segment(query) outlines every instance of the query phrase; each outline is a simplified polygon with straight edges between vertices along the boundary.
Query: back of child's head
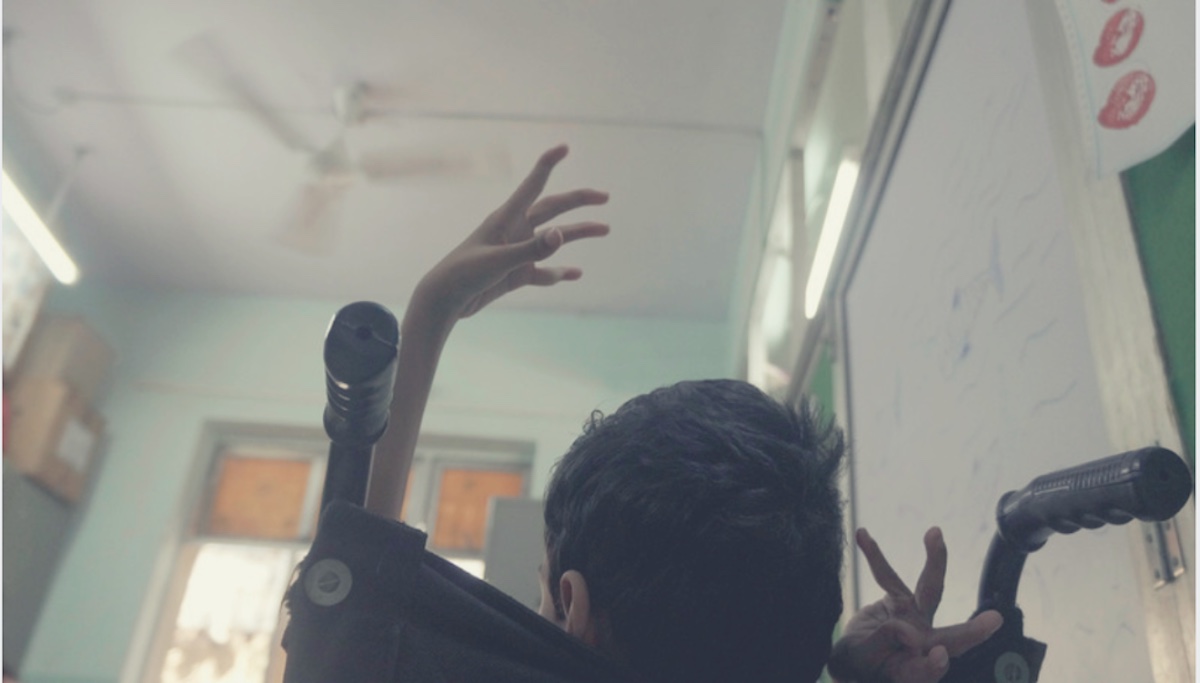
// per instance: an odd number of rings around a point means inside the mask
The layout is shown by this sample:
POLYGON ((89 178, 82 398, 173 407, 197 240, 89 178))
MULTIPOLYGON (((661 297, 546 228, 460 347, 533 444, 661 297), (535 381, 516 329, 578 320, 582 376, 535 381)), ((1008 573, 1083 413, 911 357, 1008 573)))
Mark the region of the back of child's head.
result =
POLYGON ((545 510, 548 584, 554 601, 559 603, 558 580, 568 570, 578 570, 587 581, 592 612, 599 617, 604 638, 601 646, 653 681, 699 683, 748 683, 816 680, 829 654, 833 628, 842 610, 840 572, 844 541, 840 498, 835 481, 844 450, 841 432, 820 419, 804 401, 794 409, 780 404, 749 384, 728 379, 680 383, 634 398, 607 417, 596 414, 556 468, 547 491, 545 510))

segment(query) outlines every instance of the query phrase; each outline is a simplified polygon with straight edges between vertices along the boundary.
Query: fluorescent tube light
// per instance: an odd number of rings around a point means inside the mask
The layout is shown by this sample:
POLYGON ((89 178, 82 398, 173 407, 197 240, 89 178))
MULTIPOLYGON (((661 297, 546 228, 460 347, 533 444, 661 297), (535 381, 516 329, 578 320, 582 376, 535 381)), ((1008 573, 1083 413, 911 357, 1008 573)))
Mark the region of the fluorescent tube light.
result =
POLYGON ((845 158, 839 166, 835 179, 818 242, 817 249, 806 286, 805 295, 805 314, 808 319, 814 318, 819 308, 825 289, 826 284, 850 205, 859 170, 858 162, 845 158))
POLYGON ((78 268, 5 171, 0 182, 0 202, 3 206, 3 210, 9 215, 31 244, 55 278, 64 284, 70 285, 76 282, 80 276, 78 268))

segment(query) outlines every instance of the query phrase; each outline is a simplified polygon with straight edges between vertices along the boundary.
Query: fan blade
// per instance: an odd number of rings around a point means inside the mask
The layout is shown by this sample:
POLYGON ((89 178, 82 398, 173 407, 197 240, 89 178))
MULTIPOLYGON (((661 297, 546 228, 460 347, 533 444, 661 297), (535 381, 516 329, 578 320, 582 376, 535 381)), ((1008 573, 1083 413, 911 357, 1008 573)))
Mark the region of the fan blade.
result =
POLYGON ((277 237, 278 242, 296 251, 313 256, 322 256, 331 252, 335 243, 339 215, 348 186, 344 184, 316 182, 306 185, 302 190, 290 217, 284 228, 277 237))
POLYGON ((471 151, 401 148, 381 152, 367 153, 360 155, 357 167, 370 181, 383 182, 421 177, 442 178, 484 178, 509 177, 512 173, 511 157, 506 150, 498 148, 471 151))
POLYGON ((409 83, 403 86, 373 81, 360 81, 359 101, 361 120, 366 121, 374 119, 379 111, 386 111, 412 102, 418 95, 413 85, 409 83))
POLYGON ((246 78, 234 69, 228 56, 220 47, 215 37, 209 33, 201 33, 178 46, 174 53, 179 62, 252 116, 287 148, 311 152, 312 147, 279 113, 262 101, 246 78))
POLYGON ((310 160, 310 170, 315 176, 317 181, 324 184, 331 184, 348 185, 358 181, 360 172, 358 168, 351 160, 344 129, 331 142, 314 153, 310 160))

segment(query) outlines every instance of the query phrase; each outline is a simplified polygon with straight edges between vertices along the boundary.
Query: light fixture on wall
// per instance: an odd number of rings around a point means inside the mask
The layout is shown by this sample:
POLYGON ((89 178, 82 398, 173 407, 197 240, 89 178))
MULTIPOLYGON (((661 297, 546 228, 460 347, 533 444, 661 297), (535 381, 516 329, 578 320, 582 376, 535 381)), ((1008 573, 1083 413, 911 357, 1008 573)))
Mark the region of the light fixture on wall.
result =
POLYGON ((13 220, 53 275, 60 282, 68 285, 73 284, 79 279, 79 269, 6 172, 3 172, 0 187, 0 203, 3 207, 3 211, 13 220))
POLYGON ((781 172, 772 218, 769 225, 753 297, 747 333, 747 380, 770 394, 777 394, 788 386, 790 377, 786 368, 794 355, 790 345, 794 332, 793 284, 794 278, 792 265, 796 226, 792 209, 793 198, 792 171, 790 164, 785 164, 781 172))
POLYGON ((828 203, 814 258, 805 289, 805 316, 810 319, 814 318, 819 308, 851 203, 858 176, 859 166, 858 162, 849 158, 844 158, 838 168, 828 203))

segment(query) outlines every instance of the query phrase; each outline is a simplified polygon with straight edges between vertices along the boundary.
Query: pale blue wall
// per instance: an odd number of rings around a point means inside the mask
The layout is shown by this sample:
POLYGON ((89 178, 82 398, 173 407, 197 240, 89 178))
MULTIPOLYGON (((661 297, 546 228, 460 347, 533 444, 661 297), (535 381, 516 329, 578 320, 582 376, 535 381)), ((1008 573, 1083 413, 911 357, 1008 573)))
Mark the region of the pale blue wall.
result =
MULTIPOLYGON (((327 322, 342 303, 211 296, 81 288, 52 296, 51 307, 85 312, 113 343, 121 358, 103 409, 111 442, 94 493, 75 539, 67 551, 23 666, 23 679, 31 683, 77 683, 133 680, 140 654, 173 553, 204 427, 210 420, 318 427, 323 404, 321 342, 327 322)), ((738 375, 741 371, 749 307, 778 180, 786 156, 801 78, 809 62, 805 38, 816 24, 822 4, 816 0, 789 0, 764 121, 762 145, 743 231, 739 271, 727 322, 710 323, 552 316, 491 310, 460 325, 445 353, 424 426, 426 432, 527 440, 537 444, 533 492, 543 489, 550 465, 568 445, 592 408, 611 410, 630 396, 679 379, 738 375)), ((399 314, 399 302, 383 302, 399 314)))
MULTIPOLYGON (((101 411, 108 421, 109 446, 90 501, 51 590, 23 666, 23 679, 32 683, 128 680, 141 658, 140 646, 149 628, 183 520, 183 508, 197 482, 191 481, 206 423, 220 421, 319 427, 324 402, 321 351, 325 327, 341 303, 83 288, 56 291, 48 304, 52 309, 83 312, 112 343, 120 358, 101 411)), ((425 422, 425 432, 519 439, 536 443, 534 492, 544 488, 550 466, 572 440, 592 408, 611 409, 630 396, 679 379, 732 375, 725 324, 559 316, 492 310, 461 323, 446 349, 425 422)))

